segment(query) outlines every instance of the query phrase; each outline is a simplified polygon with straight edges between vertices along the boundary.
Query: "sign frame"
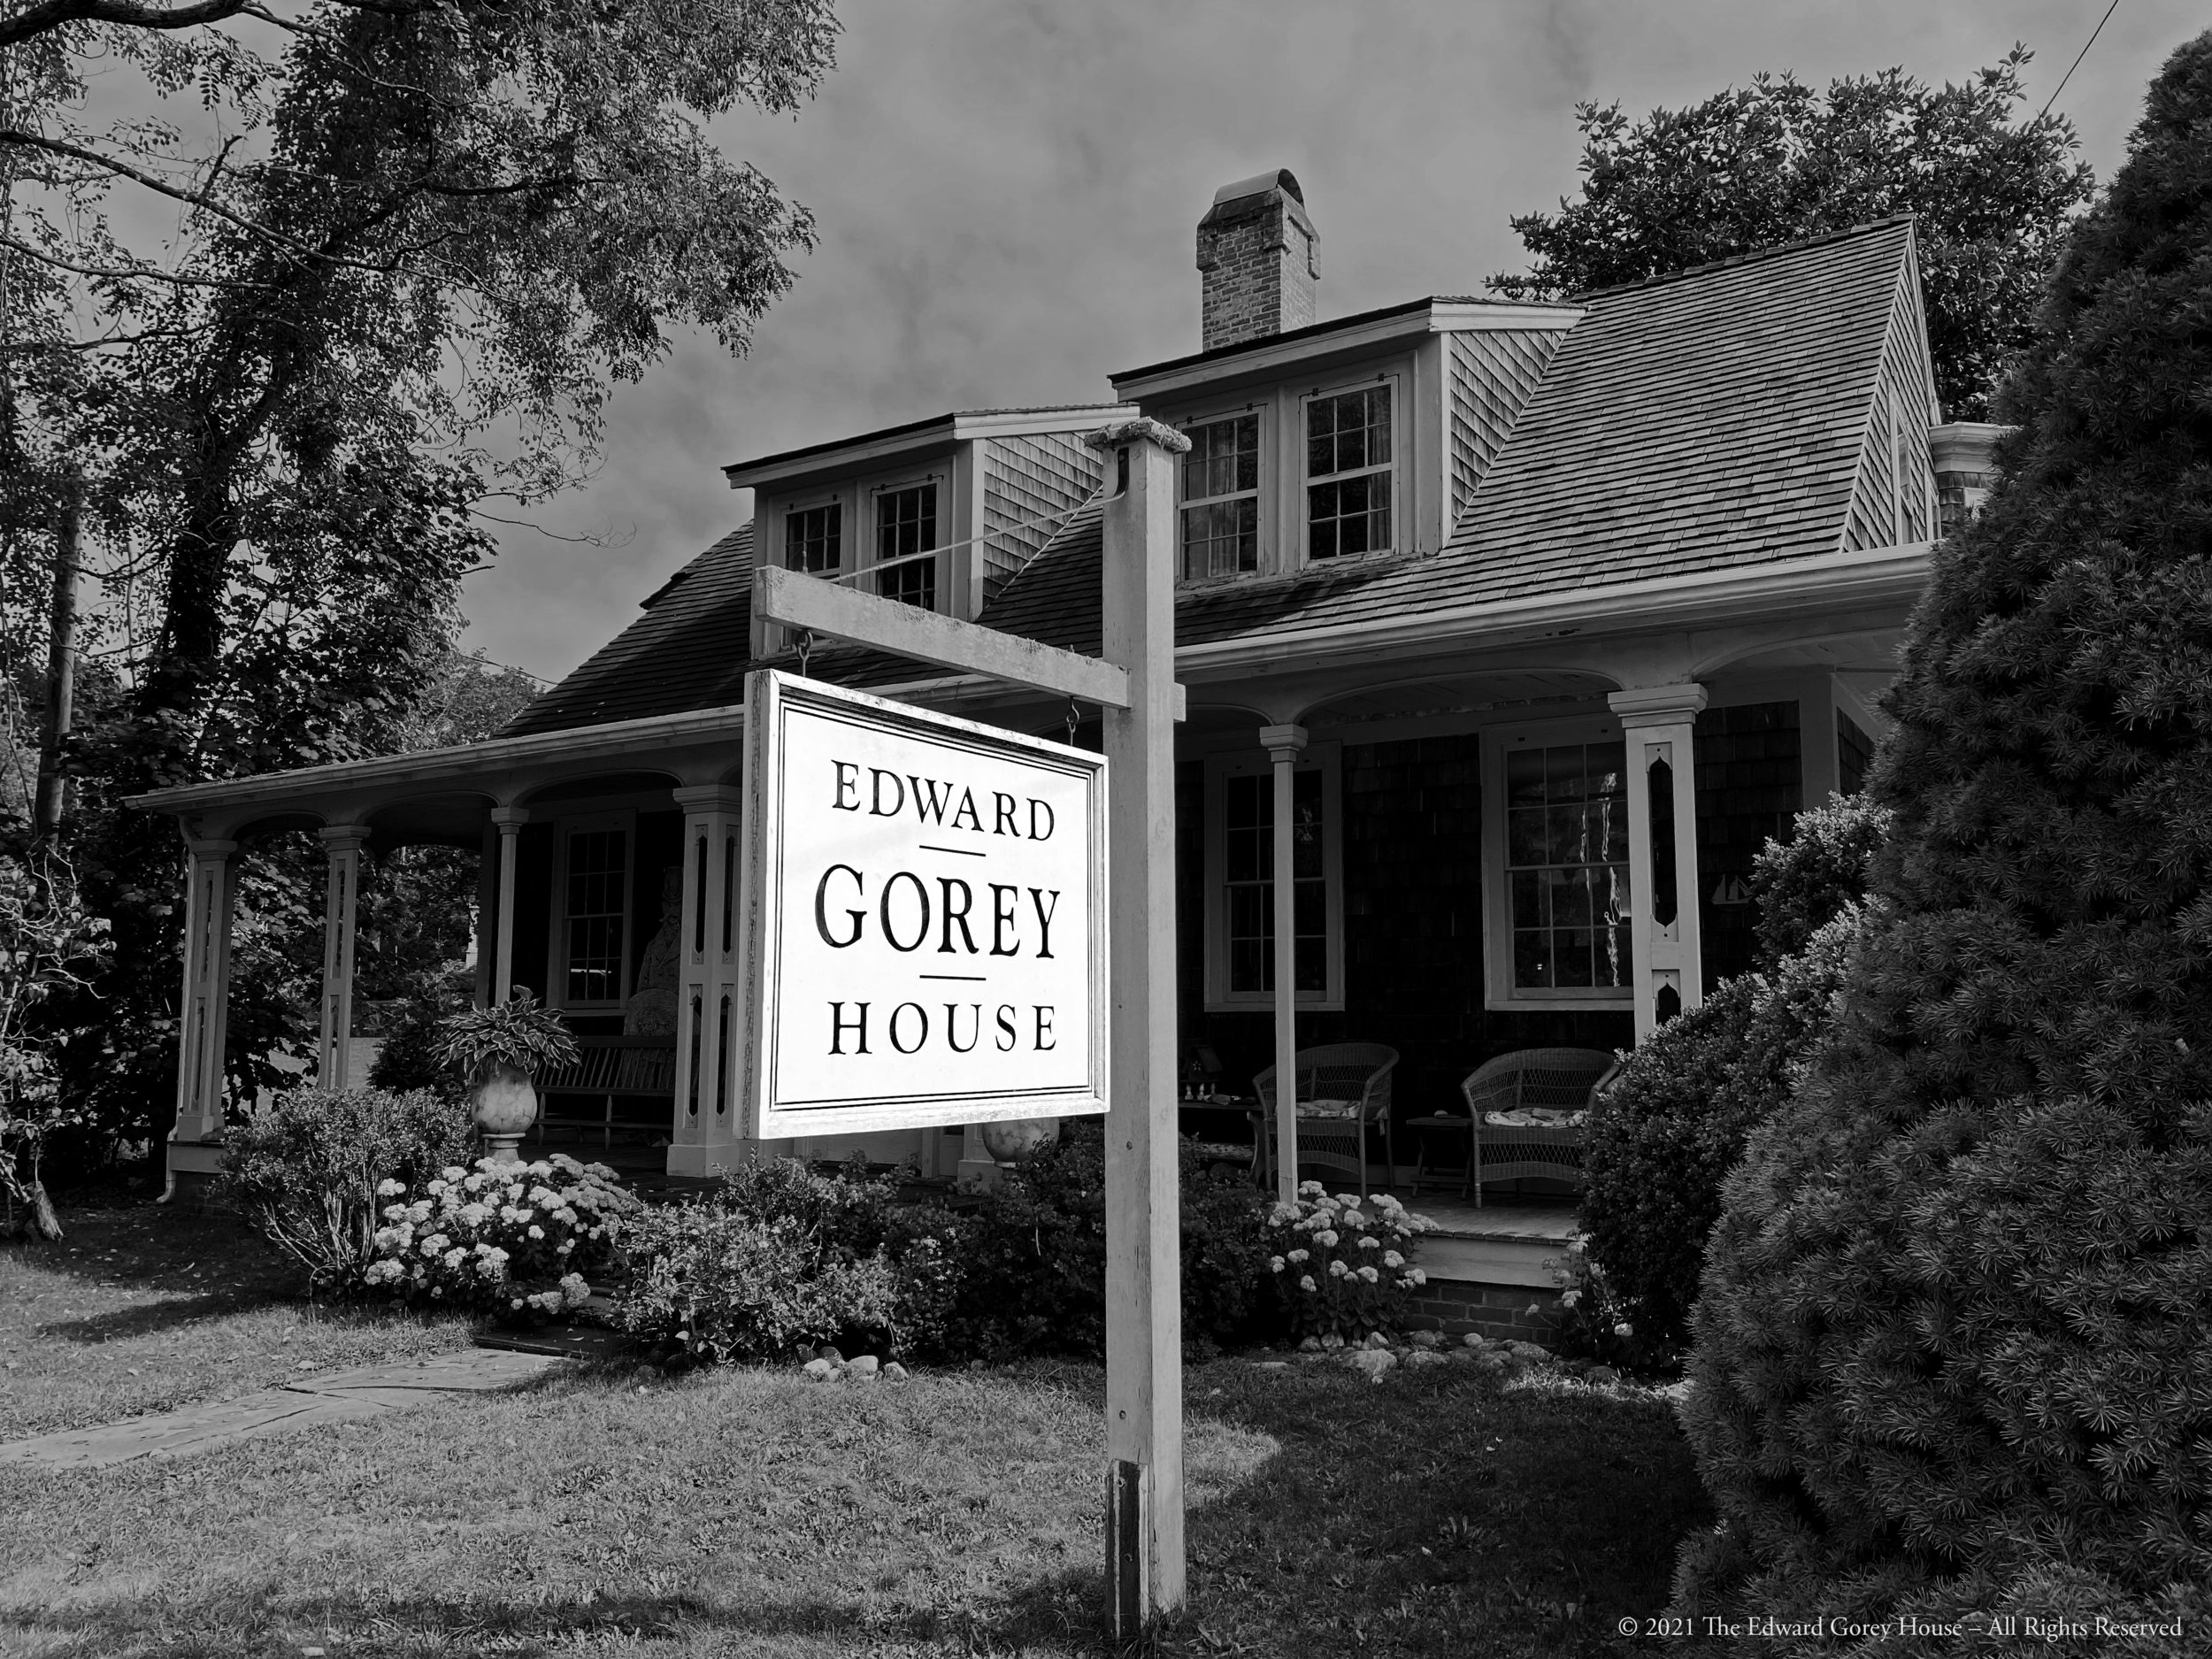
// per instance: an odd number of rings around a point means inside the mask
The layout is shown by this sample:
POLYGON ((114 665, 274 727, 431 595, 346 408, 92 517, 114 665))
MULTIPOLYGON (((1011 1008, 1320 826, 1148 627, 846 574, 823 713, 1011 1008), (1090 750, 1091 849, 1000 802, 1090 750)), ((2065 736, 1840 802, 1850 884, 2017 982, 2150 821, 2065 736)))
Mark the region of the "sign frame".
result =
POLYGON ((739 967, 742 1040, 740 1134, 762 1141, 950 1126, 1029 1118, 1104 1115, 1109 1104, 1111 1001, 1109 974, 1108 782, 1105 756, 772 669, 757 669, 746 676, 743 781, 742 937, 739 967), (782 1032, 778 1002, 787 872, 783 787, 787 722, 795 711, 1079 778, 1087 790, 1085 869, 1087 916, 1085 1022, 1089 1041, 1087 1076, 1081 1087, 987 1095, 922 1091, 852 1104, 789 1108, 778 1104, 777 1084, 782 1032))

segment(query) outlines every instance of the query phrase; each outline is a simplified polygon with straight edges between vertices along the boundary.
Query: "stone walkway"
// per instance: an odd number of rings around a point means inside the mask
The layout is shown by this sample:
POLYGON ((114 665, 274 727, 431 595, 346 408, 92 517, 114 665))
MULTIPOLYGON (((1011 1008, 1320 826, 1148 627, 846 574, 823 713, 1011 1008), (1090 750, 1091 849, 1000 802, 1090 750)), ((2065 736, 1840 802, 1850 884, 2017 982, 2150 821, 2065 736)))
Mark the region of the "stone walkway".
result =
POLYGON ((499 1392, 520 1386, 572 1363, 556 1355, 473 1348, 433 1357, 305 1376, 281 1387, 230 1400, 88 1429, 60 1432, 0 1446, 0 1464, 93 1469, 144 1457, 171 1458, 194 1455, 330 1423, 366 1419, 414 1409, 460 1394, 499 1392))

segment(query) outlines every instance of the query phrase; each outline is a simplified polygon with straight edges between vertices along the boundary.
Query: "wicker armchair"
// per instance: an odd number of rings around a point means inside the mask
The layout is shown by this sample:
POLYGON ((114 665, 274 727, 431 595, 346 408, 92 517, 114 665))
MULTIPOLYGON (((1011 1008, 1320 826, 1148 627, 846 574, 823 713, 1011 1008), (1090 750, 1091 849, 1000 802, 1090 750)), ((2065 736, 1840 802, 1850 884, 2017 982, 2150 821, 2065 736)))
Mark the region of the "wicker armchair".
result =
POLYGON ((1620 1063, 1610 1052, 1579 1048, 1553 1048, 1521 1050, 1488 1060, 1463 1081, 1462 1087, 1471 1118, 1471 1178, 1478 1207, 1481 1206, 1483 1181, 1547 1177, 1577 1186, 1583 1183, 1584 1125, 1501 1125, 1485 1121, 1488 1114, 1538 1109, 1572 1112, 1586 1111, 1599 1087, 1607 1082, 1620 1063))
MULTIPOLYGON (((1394 1175, 1394 1147, 1391 1122, 1391 1073, 1400 1057, 1395 1049, 1374 1043, 1340 1043, 1300 1050, 1294 1059, 1299 1159, 1303 1164, 1316 1144, 1348 1146, 1349 1161, 1356 1166, 1362 1199, 1368 1195, 1366 1137, 1370 1126, 1381 1128, 1388 1171, 1394 1175)), ((1253 1083, 1262 1108, 1263 1134, 1272 1139, 1276 1125, 1277 1069, 1271 1065, 1256 1077, 1253 1083)), ((1321 1155, 1321 1160, 1334 1164, 1341 1156, 1333 1151, 1321 1155)))

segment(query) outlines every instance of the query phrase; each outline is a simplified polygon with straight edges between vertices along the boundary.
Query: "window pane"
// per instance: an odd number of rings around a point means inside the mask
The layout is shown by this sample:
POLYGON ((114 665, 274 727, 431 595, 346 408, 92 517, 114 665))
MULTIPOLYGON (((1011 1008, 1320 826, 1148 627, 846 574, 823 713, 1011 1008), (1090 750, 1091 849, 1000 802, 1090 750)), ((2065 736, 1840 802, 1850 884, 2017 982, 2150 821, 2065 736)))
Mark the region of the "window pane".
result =
POLYGON ((1525 988, 1623 988, 1629 983, 1624 755, 1623 743, 1512 749, 1505 756, 1506 848, 1515 984, 1525 988))
POLYGON ((838 571, 841 565, 841 503, 831 503, 787 515, 787 568, 810 573, 838 571))
POLYGON ((1182 512, 1183 576, 1188 580, 1254 572, 1257 569, 1256 498, 1249 497, 1185 508, 1182 512))
POLYGON ((565 999, 571 1002, 611 1002, 620 996, 626 859, 626 832, 614 830, 572 832, 569 836, 565 899, 567 951, 565 999))
MULTIPOLYGON (((884 493, 877 497, 877 560, 880 563, 937 548, 936 485, 930 483, 884 493)), ((935 560, 918 560, 887 572, 879 579, 878 591, 887 597, 926 609, 935 609, 935 560)))
POLYGON ((1322 773, 1317 771, 1295 771, 1293 775, 1293 875, 1298 879, 1320 878, 1324 872, 1324 830, 1322 812, 1322 773))

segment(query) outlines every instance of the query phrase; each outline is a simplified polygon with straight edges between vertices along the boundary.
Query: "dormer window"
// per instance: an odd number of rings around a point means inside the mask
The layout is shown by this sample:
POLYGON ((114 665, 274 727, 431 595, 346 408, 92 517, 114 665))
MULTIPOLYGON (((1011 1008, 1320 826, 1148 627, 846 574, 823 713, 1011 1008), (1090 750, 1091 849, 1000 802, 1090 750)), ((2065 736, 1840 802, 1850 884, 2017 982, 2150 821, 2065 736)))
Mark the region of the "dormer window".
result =
POLYGON ((1386 383, 1357 390, 1311 397, 1306 403, 1308 502, 1308 558, 1317 560, 1386 551, 1392 547, 1392 387, 1386 383))
MULTIPOLYGON (((876 497, 876 559, 879 564, 934 549, 939 544, 936 484, 933 481, 882 492, 876 497)), ((879 592, 884 596, 930 611, 936 608, 936 560, 918 558, 884 572, 878 579, 879 592)))
POLYGON ((786 562, 787 569, 811 574, 833 574, 841 569, 841 503, 833 503, 788 513, 786 521, 786 562))
POLYGON ((1181 464, 1181 518, 1182 577, 1188 580, 1254 572, 1258 569, 1259 419, 1256 413, 1185 426, 1193 445, 1181 464))

